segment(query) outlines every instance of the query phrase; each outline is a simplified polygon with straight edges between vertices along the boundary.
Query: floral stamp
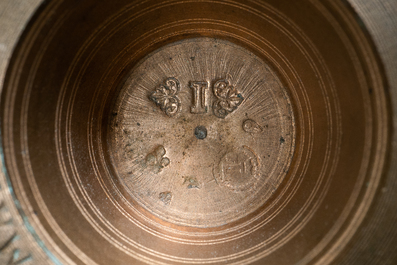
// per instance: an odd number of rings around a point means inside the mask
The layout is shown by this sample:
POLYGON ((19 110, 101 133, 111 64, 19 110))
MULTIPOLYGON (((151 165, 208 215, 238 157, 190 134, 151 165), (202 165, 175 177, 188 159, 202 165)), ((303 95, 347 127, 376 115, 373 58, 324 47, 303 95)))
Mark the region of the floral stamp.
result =
POLYGON ((228 80, 224 79, 216 81, 213 87, 213 92, 217 100, 213 103, 213 107, 214 115, 220 118, 225 118, 229 114, 235 110, 241 104, 244 99, 242 95, 231 85, 228 80))
POLYGON ((167 78, 164 84, 160 85, 155 91, 151 93, 150 98, 153 101, 159 106, 164 113, 170 117, 175 116, 181 109, 181 102, 177 95, 180 90, 180 82, 175 78, 171 77, 167 78))

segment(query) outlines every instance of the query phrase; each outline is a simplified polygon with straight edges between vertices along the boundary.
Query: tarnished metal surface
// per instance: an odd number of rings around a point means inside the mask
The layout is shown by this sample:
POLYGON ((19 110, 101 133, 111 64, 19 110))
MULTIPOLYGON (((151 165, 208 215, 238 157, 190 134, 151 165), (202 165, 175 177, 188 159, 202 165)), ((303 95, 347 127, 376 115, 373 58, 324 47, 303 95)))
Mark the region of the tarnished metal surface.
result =
MULTIPOLYGON (((2 158, 0 161, 1 170, 0 177, 0 264, 53 264, 40 246, 41 240, 37 238, 25 217, 21 215, 21 209, 12 193, 12 189, 9 182, 5 175, 4 158, 2 153, 2 158)), ((37 0, 22 1, 16 0, 0 0, 0 87, 3 87, 6 69, 18 39, 26 25, 28 20, 33 14, 38 6, 43 1, 37 0)), ((25 214, 32 216, 31 212, 27 211, 25 214)))
POLYGON ((396 222, 395 132, 396 50, 396 4, 391 1, 351 1, 352 5, 341 1, 92 1, 50 1, 42 6, 16 46, 16 40, 39 1, 17 2, 1 1, 0 26, 7 33, 0 36, 2 98, 1 103, 1 130, 4 164, 0 180, 1 192, 0 264, 292 264, 396 264, 396 222))
POLYGON ((163 219, 180 225, 199 227, 214 227, 227 224, 242 218, 260 207, 277 189, 288 171, 294 148, 294 120, 288 95, 275 71, 253 54, 229 42, 206 38, 187 40, 163 47, 145 58, 131 73, 124 84, 113 109, 109 135, 110 150, 117 172, 133 200, 163 219), (168 108, 176 109, 168 112, 168 108))

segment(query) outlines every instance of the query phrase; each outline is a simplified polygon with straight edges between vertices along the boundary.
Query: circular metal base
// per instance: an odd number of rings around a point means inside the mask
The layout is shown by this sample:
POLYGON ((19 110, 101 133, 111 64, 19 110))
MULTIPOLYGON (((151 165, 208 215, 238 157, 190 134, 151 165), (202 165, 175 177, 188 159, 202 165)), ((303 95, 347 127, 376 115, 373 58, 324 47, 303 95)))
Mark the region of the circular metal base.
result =
POLYGON ((213 227, 229 224, 258 209, 276 190, 286 175, 293 154, 294 138, 294 122, 289 97, 276 73, 266 63, 250 52, 230 42, 215 39, 202 38, 184 40, 163 47, 144 58, 129 74, 119 94, 112 112, 108 135, 109 151, 118 176, 130 195, 127 200, 138 203, 148 211, 170 222, 184 226, 203 227, 213 227))
MULTIPOLYGON (((378 205, 390 173, 392 106, 385 73, 373 43, 349 6, 337 1, 136 1, 89 1, 52 1, 42 6, 26 29, 14 51, 4 83, 1 101, 1 132, 4 162, 1 184, 13 189, 6 202, 19 210, 17 216, 40 255, 65 264, 252 264, 345 264, 359 244, 358 238, 372 223, 373 205, 378 205)), ((6 263, 35 262, 31 255, 12 250, 15 238, 13 233, 7 235, 0 249, 8 251, 6 263)), ((379 264, 393 264, 393 256, 389 259, 376 259, 379 264)), ((381 216, 392 224, 393 217, 381 216)))

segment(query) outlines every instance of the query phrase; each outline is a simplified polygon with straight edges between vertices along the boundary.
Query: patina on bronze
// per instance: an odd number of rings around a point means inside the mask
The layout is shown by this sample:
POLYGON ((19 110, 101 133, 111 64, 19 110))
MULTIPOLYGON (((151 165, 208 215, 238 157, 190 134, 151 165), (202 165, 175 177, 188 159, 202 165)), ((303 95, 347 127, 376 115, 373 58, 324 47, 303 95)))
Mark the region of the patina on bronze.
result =
POLYGON ((15 47, 2 88, 1 103, 1 136, 4 165, 1 177, 1 219, 5 233, 0 233, 0 263, 10 264, 325 264, 393 264, 397 259, 392 250, 397 237, 393 224, 395 213, 386 211, 393 191, 390 162, 393 158, 392 141, 393 93, 385 88, 393 83, 375 47, 382 47, 372 40, 351 6, 338 1, 103 1, 49 1, 39 8, 15 47), (379 230, 373 228, 378 223, 385 227, 379 230), (382 231, 388 231, 389 237, 381 237, 382 231))
POLYGON ((167 45, 149 55, 134 68, 123 85, 113 109, 108 136, 109 150, 118 176, 129 192, 131 201, 135 201, 148 211, 167 221, 189 227, 215 227, 231 223, 258 209, 277 189, 288 171, 292 156, 295 138, 293 113, 287 92, 274 70, 252 53, 229 42, 210 38, 194 38, 167 45), (165 200, 162 194, 168 194, 165 200))

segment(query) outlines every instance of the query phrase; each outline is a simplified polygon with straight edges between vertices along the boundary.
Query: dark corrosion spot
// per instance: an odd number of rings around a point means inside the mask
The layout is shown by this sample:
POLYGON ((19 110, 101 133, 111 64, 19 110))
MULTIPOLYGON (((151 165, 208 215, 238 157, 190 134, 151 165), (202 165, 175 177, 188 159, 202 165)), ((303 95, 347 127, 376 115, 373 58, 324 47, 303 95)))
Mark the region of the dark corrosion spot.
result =
POLYGON ((207 129, 203 126, 197 126, 195 129, 194 133, 196 137, 196 138, 201 139, 205 139, 207 135, 207 129))

